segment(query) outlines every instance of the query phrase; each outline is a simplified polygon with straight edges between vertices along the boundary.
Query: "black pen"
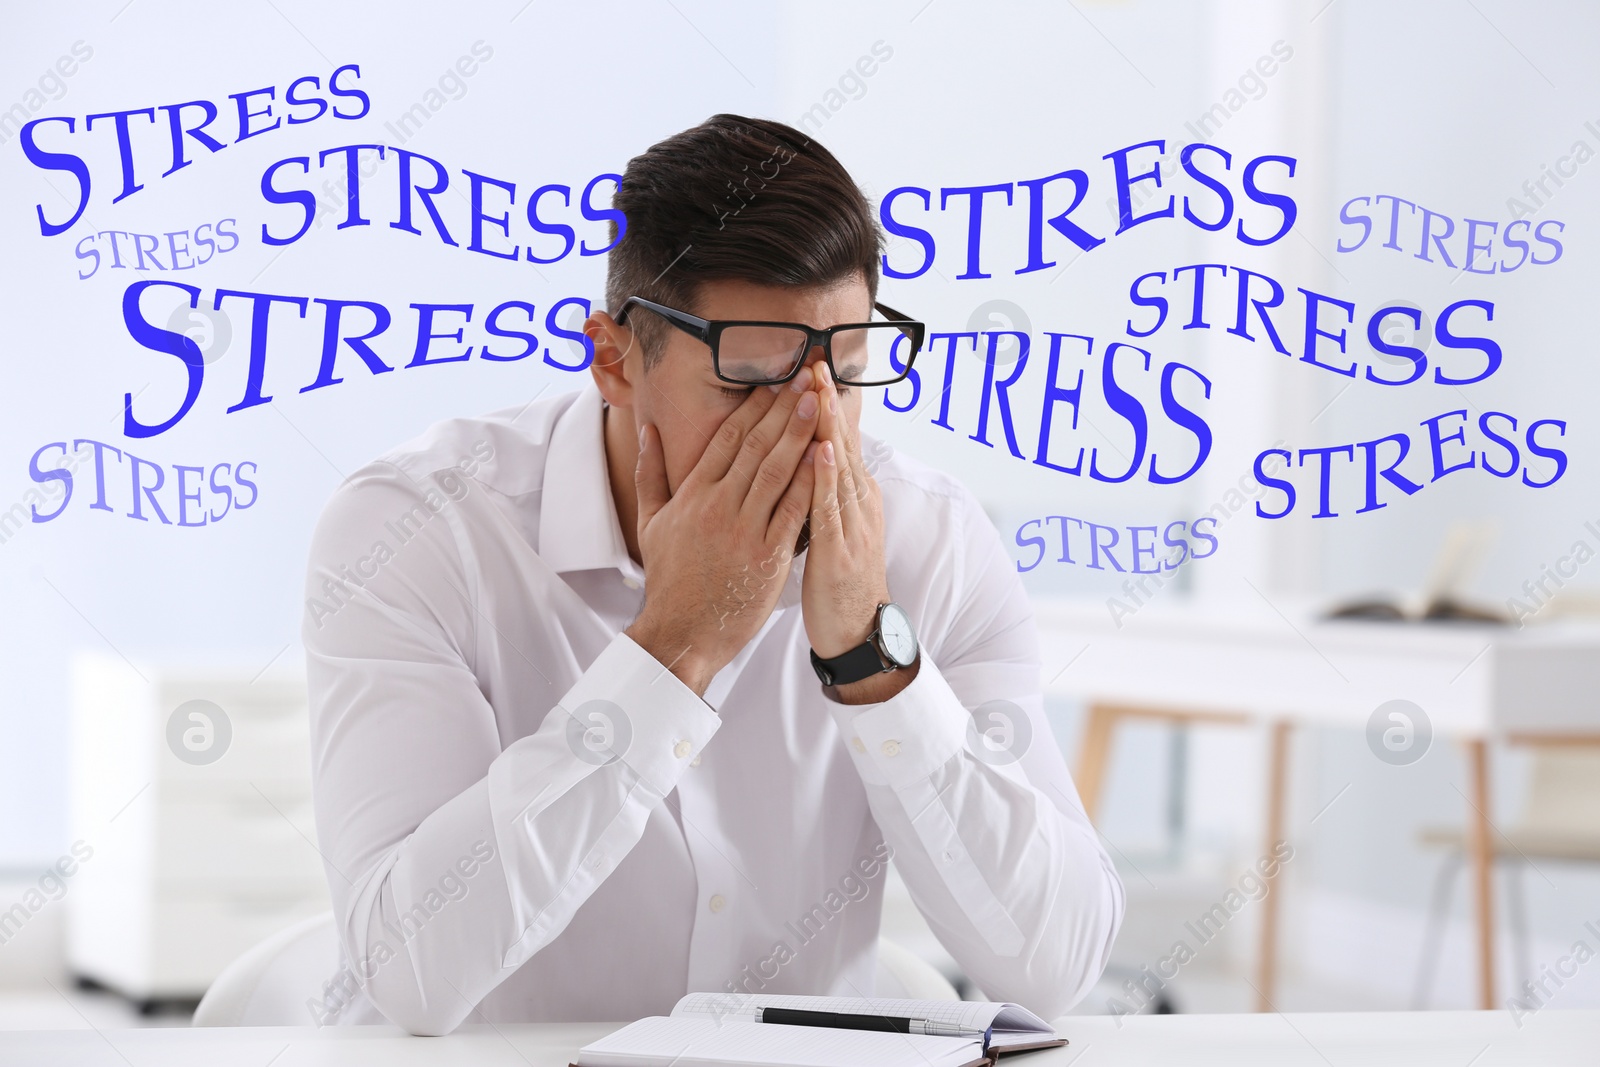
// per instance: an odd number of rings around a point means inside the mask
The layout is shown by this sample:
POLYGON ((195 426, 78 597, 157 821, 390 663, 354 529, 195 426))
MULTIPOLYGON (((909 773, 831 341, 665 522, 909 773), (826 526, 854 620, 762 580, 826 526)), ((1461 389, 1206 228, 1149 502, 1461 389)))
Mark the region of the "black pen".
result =
POLYGON ((768 1023, 943 1036, 978 1037, 984 1035, 955 1025, 930 1020, 901 1017, 843 1013, 772 1007, 765 1007, 757 1010, 756 1022, 768 1023))

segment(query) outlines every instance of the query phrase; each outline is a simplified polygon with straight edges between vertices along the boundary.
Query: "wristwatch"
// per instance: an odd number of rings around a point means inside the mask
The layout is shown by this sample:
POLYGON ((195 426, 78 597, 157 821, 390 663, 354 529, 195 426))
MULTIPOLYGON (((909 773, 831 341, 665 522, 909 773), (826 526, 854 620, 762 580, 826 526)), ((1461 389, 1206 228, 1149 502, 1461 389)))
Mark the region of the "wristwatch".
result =
POLYGON ((885 601, 877 606, 874 630, 862 644, 836 657, 824 659, 811 650, 809 658, 823 686, 846 685, 877 674, 911 666, 917 660, 919 644, 909 616, 899 605, 885 601))

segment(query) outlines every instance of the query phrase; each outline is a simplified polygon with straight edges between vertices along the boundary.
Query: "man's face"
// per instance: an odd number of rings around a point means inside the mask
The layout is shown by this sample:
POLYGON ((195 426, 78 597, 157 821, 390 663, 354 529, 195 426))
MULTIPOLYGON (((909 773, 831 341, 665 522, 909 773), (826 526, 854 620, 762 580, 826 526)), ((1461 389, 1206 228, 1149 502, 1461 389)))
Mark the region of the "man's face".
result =
MULTIPOLYGON (((662 358, 635 383, 635 425, 653 422, 659 430, 669 488, 674 494, 701 457, 721 424, 740 404, 751 389, 717 379, 707 345, 671 326, 665 328, 666 342, 662 358)), ((865 279, 857 278, 826 288, 783 288, 727 279, 703 284, 695 314, 708 319, 738 319, 795 322, 823 328, 843 323, 868 321, 871 317, 871 303, 865 279)), ((840 386, 841 413, 853 437, 858 431, 863 390, 840 386)), ((822 349, 816 347, 806 354, 807 365, 823 363, 822 349)), ((635 308, 633 315, 652 315, 648 310, 635 308)))

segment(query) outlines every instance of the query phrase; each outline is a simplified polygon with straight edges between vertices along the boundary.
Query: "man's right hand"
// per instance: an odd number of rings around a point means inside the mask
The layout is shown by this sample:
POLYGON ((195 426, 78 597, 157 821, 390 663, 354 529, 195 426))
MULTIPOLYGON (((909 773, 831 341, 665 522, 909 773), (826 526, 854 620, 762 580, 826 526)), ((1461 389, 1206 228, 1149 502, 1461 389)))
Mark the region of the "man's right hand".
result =
POLYGON ((758 386, 725 421, 675 494, 669 491, 660 440, 654 424, 642 424, 636 480, 639 546, 646 575, 644 608, 625 632, 701 696, 715 674, 748 643, 770 615, 787 580, 798 533, 810 510, 814 476, 812 462, 819 399, 809 364, 777 392, 758 386))

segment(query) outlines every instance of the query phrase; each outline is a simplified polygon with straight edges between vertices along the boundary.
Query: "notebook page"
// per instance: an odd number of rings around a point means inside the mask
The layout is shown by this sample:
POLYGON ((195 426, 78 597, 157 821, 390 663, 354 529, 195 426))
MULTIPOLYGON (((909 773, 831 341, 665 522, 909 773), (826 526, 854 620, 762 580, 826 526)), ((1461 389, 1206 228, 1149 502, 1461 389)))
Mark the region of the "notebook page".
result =
POLYGON ((705 992, 687 994, 673 1009, 672 1016, 707 1016, 731 1020, 753 1020, 757 1010, 764 1007, 794 1008, 818 1011, 918 1018, 957 1026, 976 1035, 983 1034, 1007 1005, 987 1002, 946 1001, 882 998, 829 997, 771 994, 739 994, 705 992))
POLYGON ((650 1017, 634 1022, 579 1050, 578 1067, 645 1067, 670 1064, 674 1067, 711 1067, 736 1063, 745 1067, 970 1067, 984 1059, 980 1041, 973 1039, 911 1035, 774 1024, 727 1025, 705 1018, 650 1017))
POLYGON ((1051 1034, 1055 1031, 1050 1024, 1032 1012, 1016 1004, 1005 1003, 992 1022, 997 1034, 1003 1031, 1015 1031, 1035 1034, 1040 1033, 1051 1034))

